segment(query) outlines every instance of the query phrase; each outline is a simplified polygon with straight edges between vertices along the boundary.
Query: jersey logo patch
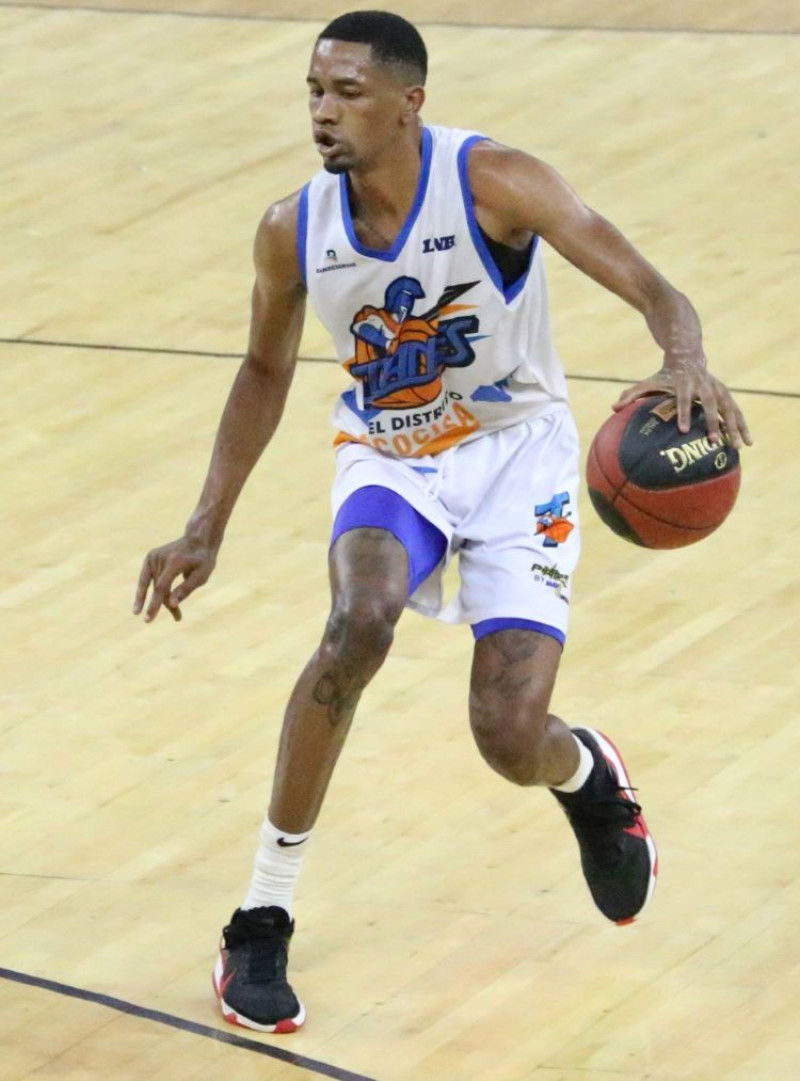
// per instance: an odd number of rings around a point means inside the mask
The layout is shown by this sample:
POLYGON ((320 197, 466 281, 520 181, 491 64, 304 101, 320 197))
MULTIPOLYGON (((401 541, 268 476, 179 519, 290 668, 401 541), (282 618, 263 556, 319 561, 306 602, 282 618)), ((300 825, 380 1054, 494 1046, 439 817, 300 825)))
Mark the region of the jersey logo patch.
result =
POLYGON ((473 306, 455 305, 454 301, 476 286, 476 281, 448 286, 433 306, 418 316, 413 313, 416 302, 426 297, 418 279, 401 275, 386 288, 383 307, 366 305, 355 314, 350 328, 355 340, 355 355, 347 365, 350 374, 361 381, 365 409, 404 409, 435 401, 442 391, 442 372, 449 367, 467 367, 475 361, 475 353, 470 339, 479 331, 479 319, 475 314, 446 317, 473 306))
POLYGON ((455 235, 448 235, 440 237, 426 238, 423 241, 423 254, 429 254, 440 251, 444 251, 452 249, 456 245, 455 235))

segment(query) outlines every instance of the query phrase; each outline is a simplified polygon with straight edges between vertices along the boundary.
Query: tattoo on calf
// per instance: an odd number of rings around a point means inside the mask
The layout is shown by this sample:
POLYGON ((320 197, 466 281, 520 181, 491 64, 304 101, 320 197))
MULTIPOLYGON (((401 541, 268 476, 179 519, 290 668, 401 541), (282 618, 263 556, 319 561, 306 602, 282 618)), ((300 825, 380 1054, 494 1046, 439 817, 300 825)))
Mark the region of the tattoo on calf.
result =
POLYGON ((359 693, 352 691, 348 692, 341 689, 335 676, 328 671, 321 676, 314 687, 313 694, 315 702, 328 708, 328 720, 332 728, 338 727, 342 721, 351 719, 358 701, 359 693))

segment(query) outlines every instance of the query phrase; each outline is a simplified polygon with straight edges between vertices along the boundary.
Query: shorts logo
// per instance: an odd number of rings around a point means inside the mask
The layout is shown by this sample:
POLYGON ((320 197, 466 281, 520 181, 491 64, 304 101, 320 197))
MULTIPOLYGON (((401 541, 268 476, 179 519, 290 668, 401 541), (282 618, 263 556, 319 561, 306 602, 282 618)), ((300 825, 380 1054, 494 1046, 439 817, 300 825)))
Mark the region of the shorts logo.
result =
POLYGON ((575 525, 568 520, 571 512, 564 509, 571 499, 567 491, 554 495, 548 503, 540 504, 535 506, 536 524, 536 535, 544 535, 543 547, 555 547, 566 541, 575 525))
POLYGON ((555 565, 549 566, 537 562, 532 565, 531 570, 536 580, 543 583, 549 588, 553 589, 558 597, 568 603, 568 588, 570 576, 559 570, 555 565))
POLYGON ((471 339, 479 331, 479 318, 474 314, 443 318, 455 311, 462 312, 464 306, 452 303, 476 285, 475 281, 447 287, 434 305, 422 314, 413 314, 414 305, 426 296, 419 281, 406 275, 393 280, 386 289, 382 308, 366 304, 355 314, 350 328, 355 340, 355 355, 348 365, 349 373, 362 382, 364 409, 408 409, 435 401, 442 392, 442 372, 449 367, 468 367, 476 358, 471 339))

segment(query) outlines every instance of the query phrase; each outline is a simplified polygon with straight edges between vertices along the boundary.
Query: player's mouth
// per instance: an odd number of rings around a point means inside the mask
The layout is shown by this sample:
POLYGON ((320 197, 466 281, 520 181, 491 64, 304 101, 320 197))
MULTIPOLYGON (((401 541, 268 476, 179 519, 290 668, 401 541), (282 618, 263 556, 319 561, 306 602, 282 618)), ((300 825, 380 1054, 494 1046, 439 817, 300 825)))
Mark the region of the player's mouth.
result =
POLYGON ((329 158, 341 153, 344 148, 341 142, 332 132, 325 130, 315 130, 313 136, 317 149, 323 158, 329 158))

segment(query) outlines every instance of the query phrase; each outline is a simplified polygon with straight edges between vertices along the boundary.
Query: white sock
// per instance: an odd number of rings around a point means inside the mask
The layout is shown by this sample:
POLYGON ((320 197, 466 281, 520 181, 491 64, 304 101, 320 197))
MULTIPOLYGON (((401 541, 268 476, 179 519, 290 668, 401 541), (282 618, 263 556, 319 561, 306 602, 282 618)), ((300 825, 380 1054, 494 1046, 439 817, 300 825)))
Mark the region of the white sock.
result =
POLYGON ((241 907, 245 909, 274 906, 281 907, 292 917, 294 891, 302 867, 306 844, 311 832, 292 834, 278 829, 265 817, 261 830, 259 847, 256 854, 251 882, 245 899, 241 907))
POLYGON ((573 738, 578 748, 580 756, 579 764, 575 773, 562 784, 553 786, 554 790, 566 793, 573 793, 578 791, 586 782, 594 766, 594 759, 588 747, 573 734, 573 738))

